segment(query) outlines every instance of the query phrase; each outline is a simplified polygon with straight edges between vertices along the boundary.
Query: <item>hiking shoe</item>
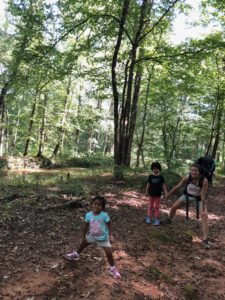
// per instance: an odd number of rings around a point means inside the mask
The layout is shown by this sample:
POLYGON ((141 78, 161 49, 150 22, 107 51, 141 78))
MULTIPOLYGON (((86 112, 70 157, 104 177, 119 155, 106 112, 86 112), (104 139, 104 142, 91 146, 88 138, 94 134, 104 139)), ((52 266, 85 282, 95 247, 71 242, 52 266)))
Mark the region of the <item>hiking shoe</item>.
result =
POLYGON ((159 226, 160 225, 160 221, 157 219, 155 219, 154 224, 155 226, 159 226))
POLYGON ((115 267, 110 267, 109 271, 110 275, 117 279, 120 278, 121 278, 121 276, 116 267, 114 266, 115 267))
POLYGON ((77 251, 72 251, 74 252, 69 253, 64 256, 67 260, 75 260, 75 261, 79 260, 80 256, 79 253, 75 252, 77 251))
POLYGON ((208 239, 204 240, 203 241, 203 247, 206 249, 210 249, 210 244, 208 240, 208 239))
POLYGON ((149 216, 146 216, 146 224, 151 224, 151 220, 149 216))

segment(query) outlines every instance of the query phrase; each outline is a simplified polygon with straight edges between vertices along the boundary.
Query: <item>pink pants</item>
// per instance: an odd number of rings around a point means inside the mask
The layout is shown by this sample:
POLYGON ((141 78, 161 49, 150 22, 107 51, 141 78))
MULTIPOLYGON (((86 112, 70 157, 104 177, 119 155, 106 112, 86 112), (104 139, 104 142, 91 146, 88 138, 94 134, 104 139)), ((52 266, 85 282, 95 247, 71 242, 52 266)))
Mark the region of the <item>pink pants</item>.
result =
POLYGON ((152 212, 154 207, 155 217, 157 218, 159 217, 159 213, 160 201, 160 197, 157 196, 153 197, 155 196, 150 196, 149 201, 148 209, 147 214, 149 217, 152 217, 152 212))

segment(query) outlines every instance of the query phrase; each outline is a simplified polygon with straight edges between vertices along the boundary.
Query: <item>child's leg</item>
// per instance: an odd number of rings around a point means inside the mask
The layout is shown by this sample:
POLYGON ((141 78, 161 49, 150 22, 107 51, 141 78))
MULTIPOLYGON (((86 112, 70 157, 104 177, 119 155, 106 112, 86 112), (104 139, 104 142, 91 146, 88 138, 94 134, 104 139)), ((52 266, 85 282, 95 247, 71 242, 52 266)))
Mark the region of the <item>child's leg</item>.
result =
POLYGON ((77 251, 72 251, 71 253, 67 253, 64 257, 69 260, 79 260, 80 256, 80 254, 90 243, 87 241, 89 240, 83 239, 81 242, 79 247, 77 251))
POLYGON ((112 248, 108 247, 104 247, 103 249, 104 249, 106 256, 108 260, 110 266, 113 267, 115 264, 114 259, 112 253, 112 248))
POLYGON ((91 243, 88 243, 87 239, 82 239, 82 240, 78 249, 77 252, 79 254, 91 243))
POLYGON ((151 197, 150 195, 149 202, 147 215, 151 218, 152 216, 152 212, 154 205, 154 197, 151 197))
POLYGON ((154 200, 155 215, 155 218, 158 219, 159 215, 160 201, 160 197, 155 197, 154 200))
POLYGON ((109 263, 110 264, 110 268, 109 273, 115 278, 121 278, 121 276, 116 267, 115 268, 115 264, 112 252, 112 248, 110 247, 103 247, 109 263))

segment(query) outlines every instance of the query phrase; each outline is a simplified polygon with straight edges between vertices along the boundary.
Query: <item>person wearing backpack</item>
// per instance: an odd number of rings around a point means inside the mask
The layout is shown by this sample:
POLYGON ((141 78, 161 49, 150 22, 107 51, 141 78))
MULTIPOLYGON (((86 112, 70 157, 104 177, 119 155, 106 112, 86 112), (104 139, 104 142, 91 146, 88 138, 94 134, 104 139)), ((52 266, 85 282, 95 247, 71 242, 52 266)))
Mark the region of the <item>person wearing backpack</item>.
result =
POLYGON ((208 188, 208 180, 204 175, 200 166, 196 164, 193 164, 190 169, 190 173, 188 176, 184 176, 178 184, 171 189, 165 197, 168 198, 175 192, 179 191, 181 187, 185 187, 183 193, 179 199, 175 202, 171 208, 170 212, 169 217, 164 223, 170 224, 177 210, 186 204, 187 214, 188 219, 188 204, 195 204, 197 211, 197 218, 198 216, 198 209, 201 216, 202 223, 203 239, 203 247, 209 250, 210 246, 208 239, 208 220, 206 202, 206 195, 208 188))
POLYGON ((212 186, 213 172, 214 174, 215 168, 215 162, 211 155, 206 155, 199 158, 194 162, 199 165, 200 165, 203 170, 203 171, 205 175, 208 180, 210 186, 212 186))

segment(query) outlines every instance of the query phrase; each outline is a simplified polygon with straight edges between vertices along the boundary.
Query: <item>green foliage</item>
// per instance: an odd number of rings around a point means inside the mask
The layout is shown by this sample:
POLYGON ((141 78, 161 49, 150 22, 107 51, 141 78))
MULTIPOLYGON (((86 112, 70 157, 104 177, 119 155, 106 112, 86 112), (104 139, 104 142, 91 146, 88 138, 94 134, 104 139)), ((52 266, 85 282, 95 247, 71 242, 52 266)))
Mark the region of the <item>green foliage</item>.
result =
POLYGON ((151 234, 152 238, 153 238, 162 242, 163 243, 170 243, 172 242, 172 238, 165 233, 163 232, 156 231, 152 231, 151 234))
POLYGON ((0 206, 0 225, 1 223, 3 224, 7 222, 11 223, 9 222, 15 217, 13 205, 9 203, 10 204, 3 205, 2 203, 0 206))

